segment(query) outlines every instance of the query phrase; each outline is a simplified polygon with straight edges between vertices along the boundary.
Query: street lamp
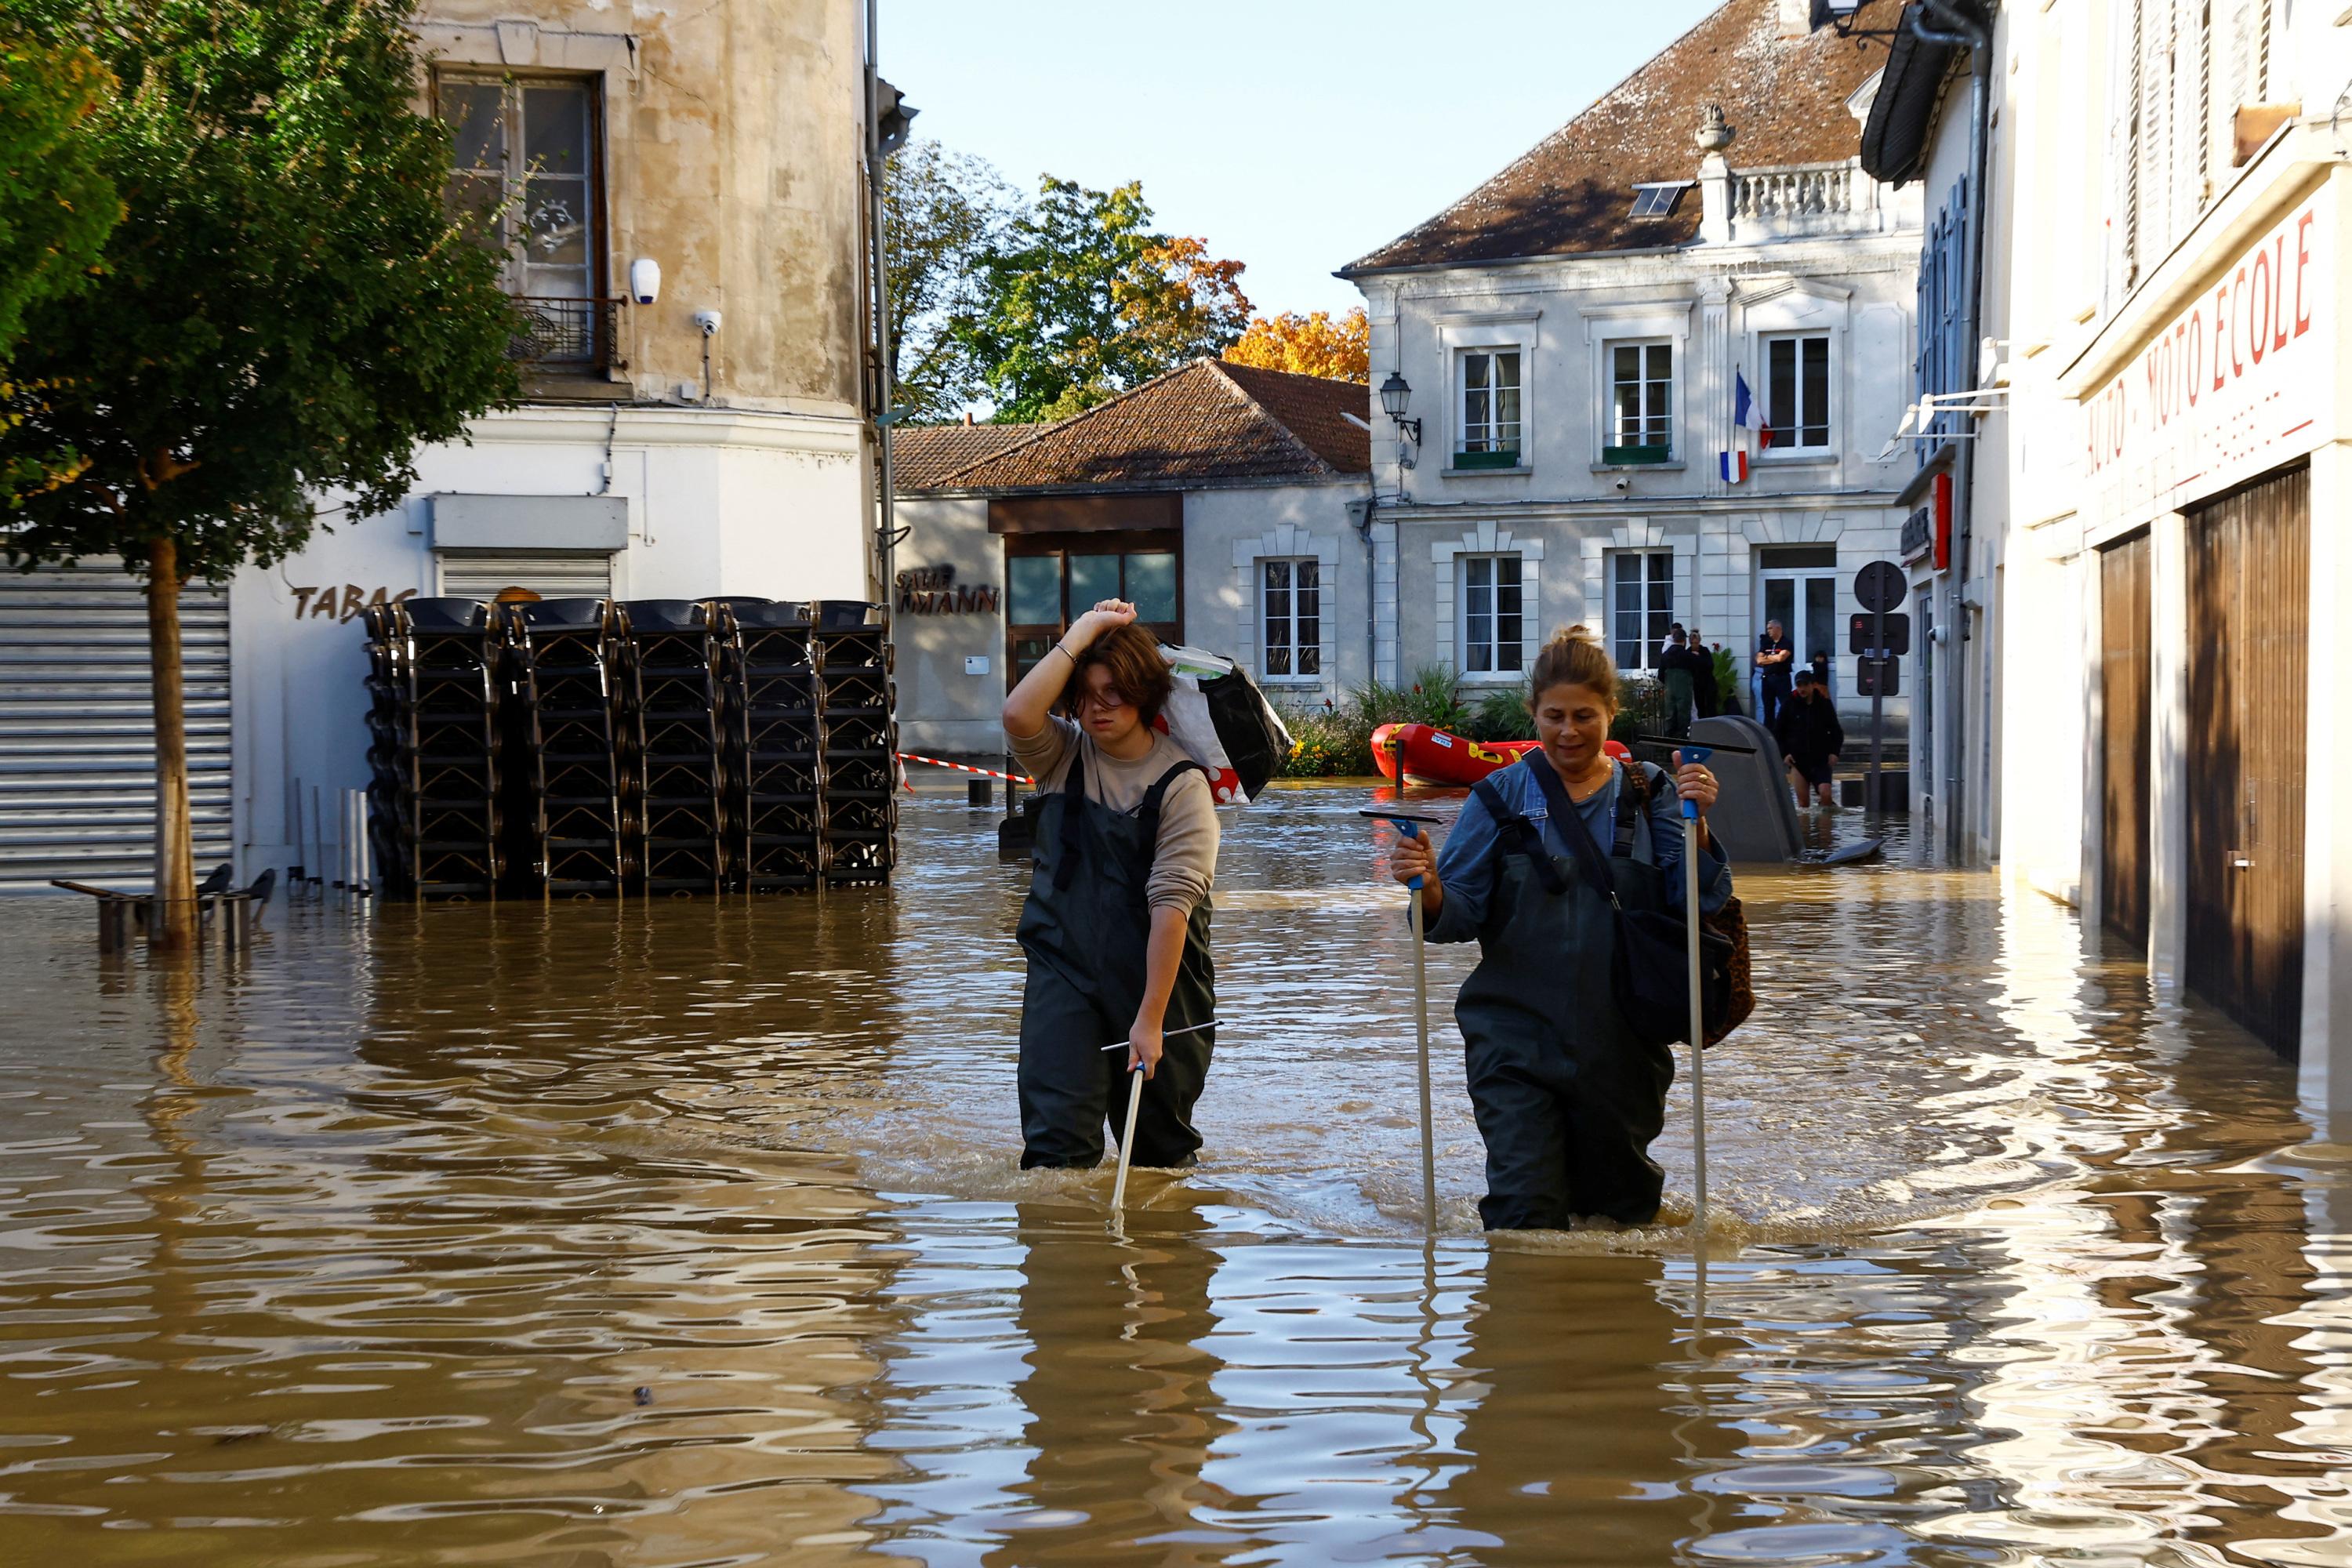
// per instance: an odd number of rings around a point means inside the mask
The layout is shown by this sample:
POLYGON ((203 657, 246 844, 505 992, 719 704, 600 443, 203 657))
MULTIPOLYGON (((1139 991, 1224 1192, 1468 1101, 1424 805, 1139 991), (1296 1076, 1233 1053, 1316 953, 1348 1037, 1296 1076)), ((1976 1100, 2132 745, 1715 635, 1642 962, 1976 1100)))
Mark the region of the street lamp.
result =
POLYGON ((1378 391, 1383 409, 1395 424, 1401 439, 1409 439, 1417 447, 1422 442, 1422 421, 1405 418, 1412 389, 1399 372, 1391 371, 1378 391))

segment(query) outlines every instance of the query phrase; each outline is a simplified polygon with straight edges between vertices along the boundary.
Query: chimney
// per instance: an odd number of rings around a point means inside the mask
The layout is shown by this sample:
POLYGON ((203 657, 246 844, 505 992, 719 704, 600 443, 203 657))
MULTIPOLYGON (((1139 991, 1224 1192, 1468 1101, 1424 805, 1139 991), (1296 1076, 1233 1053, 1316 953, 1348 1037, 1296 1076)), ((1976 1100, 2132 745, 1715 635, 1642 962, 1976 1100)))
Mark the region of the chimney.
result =
POLYGON ((963 424, 968 427, 972 427, 975 423, 974 416, 971 410, 967 409, 963 416, 963 424))
POLYGON ((1803 38, 1811 33, 1811 0, 1777 0, 1779 36, 1783 40, 1803 38))

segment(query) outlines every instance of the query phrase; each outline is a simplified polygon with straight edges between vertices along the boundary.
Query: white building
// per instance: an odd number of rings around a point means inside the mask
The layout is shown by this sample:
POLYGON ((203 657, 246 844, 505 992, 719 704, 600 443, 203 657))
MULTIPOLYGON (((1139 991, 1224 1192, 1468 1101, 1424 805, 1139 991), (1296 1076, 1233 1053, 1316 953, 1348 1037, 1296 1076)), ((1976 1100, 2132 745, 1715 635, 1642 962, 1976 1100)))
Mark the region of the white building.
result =
MULTIPOLYGON (((1804 0, 1731 0, 1559 132, 1437 216, 1343 269, 1369 304, 1373 383, 1400 377, 1411 393, 1402 422, 1375 416, 1380 675, 1396 680, 1428 664, 1454 667, 1472 684, 1517 685, 1549 631, 1579 621, 1602 632, 1625 672, 1654 669, 1667 626, 1677 621, 1736 654, 1748 711, 1749 658, 1767 619, 1783 621, 1801 659, 1822 656, 1851 734, 1869 706, 1847 638, 1856 568, 1896 553, 1910 453, 1886 450, 1908 397, 1919 243, 1916 196, 1881 186, 1856 165, 1857 139, 1882 55, 1807 27, 1804 0), (1740 380, 1775 437, 1769 446, 1733 424, 1740 380), (1746 479, 1722 472, 1724 452, 1752 458, 1746 479)), ((1888 704, 1894 736, 1906 717, 1900 699, 1888 704)))
MULTIPOLYGON (((2158 988, 2187 990, 2300 1062, 2305 1105, 2325 1137, 2352 1131, 2352 928, 2340 908, 2351 887, 2351 698, 2338 689, 2337 630, 2352 573, 2337 520, 2348 503, 2345 249, 2352 157, 2338 107, 2352 65, 2352 29, 2331 9, 2252 1, 2224 7, 2171 0, 2054 0, 2043 7, 2001 7, 1983 64, 2000 121, 1991 140, 1986 315, 2009 409, 1984 416, 2007 487, 1976 528, 2000 536, 2007 629, 1993 641, 2001 733, 1983 776, 1998 782, 2000 849, 2008 872, 2079 906, 2101 944, 2146 963, 2158 988)), ((1923 168, 1952 167, 1969 62, 1964 50, 1915 46, 1906 69, 1919 85, 1882 96, 1891 141, 1921 143, 1923 168)))
POLYGON ((1070 622, 1103 597, 1126 597, 1159 637, 1235 658, 1277 701, 1297 708, 1337 700, 1369 671, 1373 613, 1370 546, 1365 536, 1370 396, 1364 385, 1202 359, 1062 422, 1028 426, 954 426, 901 431, 894 447, 902 541, 893 597, 901 743, 908 752, 955 758, 1002 753, 1001 706, 1009 686, 1048 651, 1070 622))
MULTIPOLYGON (((294 801, 318 790, 333 842, 335 793, 367 782, 362 606, 403 595, 494 595, 502 588, 625 597, 871 597, 871 470, 862 377, 863 38, 856 0, 721 0, 684 12, 613 10, 600 0, 428 0, 415 26, 430 61, 418 105, 457 132, 454 200, 505 207, 517 246, 508 286, 526 305, 523 402, 475 422, 468 443, 419 452, 416 491, 394 514, 355 521, 332 512, 306 549, 278 565, 240 573, 224 594, 186 595, 190 752, 199 873, 234 858, 242 875, 317 858, 294 832, 294 801), (641 261, 659 268, 657 298, 629 299, 650 275, 641 261)), ((0 888, 41 887, 53 875, 144 880, 151 864, 153 778, 143 610, 133 580, 113 569, 0 576, 0 888)))

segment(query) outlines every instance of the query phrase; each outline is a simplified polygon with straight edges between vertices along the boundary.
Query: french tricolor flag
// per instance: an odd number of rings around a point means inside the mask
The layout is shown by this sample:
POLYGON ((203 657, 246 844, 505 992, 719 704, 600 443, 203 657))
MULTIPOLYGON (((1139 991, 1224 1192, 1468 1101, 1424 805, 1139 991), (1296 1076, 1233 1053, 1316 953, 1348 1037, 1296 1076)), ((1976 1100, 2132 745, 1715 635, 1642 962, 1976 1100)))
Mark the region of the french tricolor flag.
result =
MULTIPOLYGON (((1720 477, 1727 485, 1743 483, 1748 478, 1749 459, 1743 442, 1739 447, 1718 453, 1720 477)), ((1748 428, 1754 406, 1751 392, 1741 373, 1735 370, 1735 395, 1734 426, 1743 433, 1748 428)), ((1765 444, 1769 445, 1769 429, 1764 436, 1765 444)))

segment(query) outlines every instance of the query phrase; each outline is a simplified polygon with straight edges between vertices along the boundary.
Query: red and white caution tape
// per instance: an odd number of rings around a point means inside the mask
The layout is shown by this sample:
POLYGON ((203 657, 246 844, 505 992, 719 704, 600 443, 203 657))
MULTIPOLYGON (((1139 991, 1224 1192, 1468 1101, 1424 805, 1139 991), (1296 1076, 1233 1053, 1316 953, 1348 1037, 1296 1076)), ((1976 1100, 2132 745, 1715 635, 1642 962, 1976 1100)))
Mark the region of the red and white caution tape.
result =
POLYGON ((1026 776, 1009 773, 911 753, 897 752, 893 755, 902 761, 915 762, 996 779, 1006 780, 1034 786, 1034 780, 1026 776))

